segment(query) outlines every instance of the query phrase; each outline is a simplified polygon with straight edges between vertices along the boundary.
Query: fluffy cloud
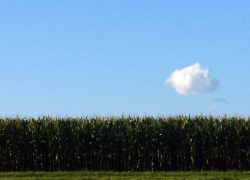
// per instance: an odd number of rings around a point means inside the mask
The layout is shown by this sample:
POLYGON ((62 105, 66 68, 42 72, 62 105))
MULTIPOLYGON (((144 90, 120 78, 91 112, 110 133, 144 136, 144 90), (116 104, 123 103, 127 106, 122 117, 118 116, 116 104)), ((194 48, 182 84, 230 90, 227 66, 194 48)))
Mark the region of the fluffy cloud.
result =
POLYGON ((208 69, 202 69, 199 63, 190 66, 182 69, 179 69, 175 70, 165 82, 167 84, 171 84, 172 86, 176 91, 178 93, 185 95, 191 94, 196 95, 204 93, 210 93, 216 90, 218 86, 218 80, 209 78, 209 73, 210 73, 208 69))

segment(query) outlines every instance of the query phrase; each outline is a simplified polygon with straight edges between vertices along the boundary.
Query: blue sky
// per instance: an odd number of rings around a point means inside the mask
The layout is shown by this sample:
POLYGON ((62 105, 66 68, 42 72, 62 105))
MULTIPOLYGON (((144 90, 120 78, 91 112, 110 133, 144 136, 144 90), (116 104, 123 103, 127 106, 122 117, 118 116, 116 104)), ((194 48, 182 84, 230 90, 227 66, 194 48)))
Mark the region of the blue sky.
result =
POLYGON ((184 1, 180 0, 159 0, 155 1, 139 0, 134 1, 108 0, 103 1, 95 0, 66 0, 62 1, 40 0, 9 0, 0 2, 0 112, 1 116, 29 116, 36 117, 40 115, 61 116, 94 116, 148 115, 177 115, 182 114, 201 115, 239 115, 247 117, 249 113, 250 101, 250 83, 249 78, 250 56, 250 1, 246 0, 233 1, 225 0, 215 1, 205 0, 201 1, 197 0, 184 1), (178 80, 170 76, 179 72, 178 80), (178 91, 176 86, 182 86, 182 90, 178 91), (197 86, 204 90, 197 91, 197 86))

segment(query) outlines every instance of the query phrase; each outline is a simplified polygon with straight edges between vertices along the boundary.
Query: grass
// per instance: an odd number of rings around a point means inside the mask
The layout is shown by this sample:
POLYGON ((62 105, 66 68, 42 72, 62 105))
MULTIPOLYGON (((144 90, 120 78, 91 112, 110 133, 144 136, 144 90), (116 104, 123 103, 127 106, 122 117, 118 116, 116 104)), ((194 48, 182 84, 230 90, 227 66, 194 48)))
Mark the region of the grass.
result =
POLYGON ((244 172, 235 171, 219 172, 215 171, 207 172, 209 171, 196 172, 192 171, 186 172, 103 172, 98 172, 82 171, 80 172, 12 172, 6 173, 4 172, 0 173, 0 180, 60 180, 92 180, 96 179, 105 180, 140 180, 147 179, 158 180, 162 179, 175 180, 179 179, 182 180, 190 180, 188 179, 197 180, 234 180, 232 179, 243 180, 250 179, 250 171, 244 172))

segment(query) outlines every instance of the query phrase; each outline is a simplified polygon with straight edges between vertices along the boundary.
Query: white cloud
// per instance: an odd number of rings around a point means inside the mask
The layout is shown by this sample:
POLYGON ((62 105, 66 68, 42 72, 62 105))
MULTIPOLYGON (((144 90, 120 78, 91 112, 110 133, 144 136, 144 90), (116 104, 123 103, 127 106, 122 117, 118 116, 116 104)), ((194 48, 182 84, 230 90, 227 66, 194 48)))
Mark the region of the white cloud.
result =
POLYGON ((209 111, 211 112, 212 111, 218 107, 217 103, 214 103, 210 106, 209 111))
POLYGON ((222 98, 217 98, 213 100, 213 104, 210 106, 209 110, 210 112, 217 108, 219 103, 229 104, 229 103, 226 99, 222 98))
POLYGON ((199 63, 190 66, 182 69, 179 69, 175 70, 165 82, 167 84, 171 84, 172 86, 176 91, 178 93, 185 95, 191 94, 196 95, 204 93, 210 93, 216 90, 218 86, 218 80, 209 78, 209 73, 210 73, 208 69, 202 69, 199 63))

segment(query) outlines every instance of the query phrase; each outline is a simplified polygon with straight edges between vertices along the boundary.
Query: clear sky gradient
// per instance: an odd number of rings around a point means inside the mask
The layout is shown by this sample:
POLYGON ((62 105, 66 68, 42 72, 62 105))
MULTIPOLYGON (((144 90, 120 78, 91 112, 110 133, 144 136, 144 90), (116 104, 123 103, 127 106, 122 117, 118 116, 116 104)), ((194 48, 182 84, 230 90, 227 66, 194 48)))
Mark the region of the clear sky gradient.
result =
MULTIPOLYGON (((227 0, 212 1, 208 0, 191 0, 187 1, 179 0, 159 0, 155 1, 139 0, 62 0, 9 0, 0 2, 0 116, 28 116, 36 117, 40 115, 61 116, 95 116, 147 115, 151 116, 188 114, 195 115, 234 115, 249 116, 250 106, 250 7, 250 0, 244 0, 235 1, 227 0), (217 84, 215 89, 198 93, 178 93, 172 84, 166 82, 173 72, 192 66, 187 72, 192 72, 192 68, 197 62, 203 70, 197 72, 209 72, 209 78, 216 80, 217 84)), ((199 78, 198 84, 202 85, 205 79, 199 78)), ((176 85, 180 85, 179 80, 176 85)))

